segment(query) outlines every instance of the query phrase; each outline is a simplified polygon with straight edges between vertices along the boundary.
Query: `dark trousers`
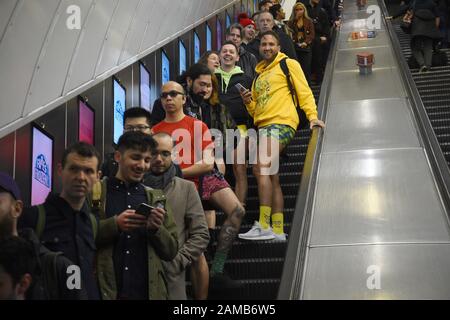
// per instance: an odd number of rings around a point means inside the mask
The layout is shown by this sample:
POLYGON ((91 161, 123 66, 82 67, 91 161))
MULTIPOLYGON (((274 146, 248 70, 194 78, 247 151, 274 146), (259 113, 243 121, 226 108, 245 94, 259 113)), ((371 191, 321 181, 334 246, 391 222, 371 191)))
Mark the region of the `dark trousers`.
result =
POLYGON ((316 75, 316 78, 319 83, 322 80, 329 51, 328 40, 324 43, 320 42, 320 38, 316 38, 312 45, 312 54, 311 69, 311 73, 316 75))
POLYGON ((429 68, 431 67, 432 63, 433 41, 433 39, 425 37, 417 36, 412 39, 411 44, 411 49, 413 55, 420 67, 425 66, 429 68))
POLYGON ((447 14, 448 13, 442 12, 439 13, 440 21, 439 30, 440 30, 442 37, 443 35, 442 46, 443 48, 447 48, 449 43, 448 40, 449 42, 448 35, 449 37, 448 20, 449 18, 447 14))
POLYGON ((311 67, 312 53, 311 49, 310 49, 306 51, 299 48, 296 48, 297 57, 300 64, 307 80, 308 84, 310 84, 311 72, 311 67))

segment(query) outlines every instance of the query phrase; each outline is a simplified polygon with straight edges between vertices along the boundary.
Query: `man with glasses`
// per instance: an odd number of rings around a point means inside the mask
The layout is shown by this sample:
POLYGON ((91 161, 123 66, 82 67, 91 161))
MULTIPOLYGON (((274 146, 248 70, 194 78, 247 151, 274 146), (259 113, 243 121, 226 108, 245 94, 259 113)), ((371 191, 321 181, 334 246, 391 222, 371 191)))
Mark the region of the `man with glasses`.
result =
POLYGON ((171 81, 163 85, 161 92, 161 101, 165 111, 165 119, 153 127, 153 133, 166 132, 178 143, 175 149, 175 158, 182 169, 184 178, 192 181, 199 187, 199 176, 206 175, 202 180, 200 198, 225 213, 226 219, 222 226, 217 243, 217 247, 210 271, 210 290, 214 297, 217 293, 223 297, 224 290, 238 288, 239 284, 224 274, 224 265, 241 225, 245 210, 225 179, 221 179, 215 175, 207 175, 213 171, 214 158, 213 154, 214 146, 209 129, 204 122, 185 115, 183 111, 183 106, 186 101, 186 97, 183 87, 178 83, 171 81))
POLYGON ((144 178, 144 184, 153 188, 163 190, 167 198, 168 203, 173 213, 178 232, 179 249, 176 258, 169 262, 162 262, 165 271, 168 284, 169 297, 173 300, 187 300, 186 292, 185 271, 187 267, 191 265, 191 281, 193 288, 193 299, 206 299, 208 295, 208 267, 206 263, 202 263, 205 259, 203 252, 209 243, 209 233, 200 198, 194 184, 190 181, 177 177, 177 169, 172 160, 172 153, 174 146, 174 142, 168 133, 158 133, 153 136, 158 145, 152 154, 150 164, 150 173, 144 178))
MULTIPOLYGON (((136 131, 140 131, 147 134, 151 134, 151 116, 150 112, 145 109, 138 107, 132 107, 134 108, 127 109, 124 113, 124 132, 136 131)), ((110 153, 105 156, 105 160, 101 168, 102 176, 113 177, 116 175, 118 169, 118 165, 114 158, 114 153, 110 153)))

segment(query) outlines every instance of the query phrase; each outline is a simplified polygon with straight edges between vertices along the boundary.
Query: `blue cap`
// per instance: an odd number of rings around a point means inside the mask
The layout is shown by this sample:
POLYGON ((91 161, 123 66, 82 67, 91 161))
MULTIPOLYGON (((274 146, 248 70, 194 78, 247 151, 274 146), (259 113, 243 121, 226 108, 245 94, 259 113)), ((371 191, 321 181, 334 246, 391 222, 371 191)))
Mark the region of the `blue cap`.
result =
POLYGON ((0 172, 0 188, 1 188, 10 193, 16 200, 20 200, 21 198, 20 190, 17 184, 13 178, 7 174, 3 172, 0 172))

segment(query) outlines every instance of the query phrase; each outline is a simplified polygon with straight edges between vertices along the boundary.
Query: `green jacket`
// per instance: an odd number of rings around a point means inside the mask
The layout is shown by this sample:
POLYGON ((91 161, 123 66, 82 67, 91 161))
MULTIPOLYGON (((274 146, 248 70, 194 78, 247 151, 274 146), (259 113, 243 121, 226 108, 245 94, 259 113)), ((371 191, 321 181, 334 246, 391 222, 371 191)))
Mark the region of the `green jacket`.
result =
MULTIPOLYGON (((178 249, 178 241, 177 230, 171 209, 166 205, 166 213, 163 225, 155 232, 148 231, 148 294, 150 300, 164 300, 168 299, 168 293, 166 277, 162 265, 161 260, 170 261, 177 255, 178 249)), ((114 244, 120 232, 118 228, 116 216, 105 218, 104 209, 106 190, 106 178, 102 182, 102 200, 100 204, 99 217, 100 215, 99 232, 97 238, 97 262, 96 271, 102 297, 103 300, 114 300, 117 296, 117 288, 113 260, 113 250, 114 244)), ((149 204, 152 205, 159 201, 165 202, 165 197, 161 190, 153 189, 146 187, 147 195, 149 199, 149 204)))

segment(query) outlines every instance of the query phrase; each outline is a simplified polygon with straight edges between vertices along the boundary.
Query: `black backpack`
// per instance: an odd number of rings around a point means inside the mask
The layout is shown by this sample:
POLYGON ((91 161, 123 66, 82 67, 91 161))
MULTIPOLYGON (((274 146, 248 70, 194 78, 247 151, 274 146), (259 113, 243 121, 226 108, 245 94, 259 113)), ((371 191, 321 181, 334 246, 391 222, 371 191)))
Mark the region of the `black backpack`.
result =
MULTIPOLYGON (((298 101, 296 92, 291 80, 290 72, 286 62, 287 57, 283 58, 280 62, 280 67, 286 77, 287 82, 289 90, 290 91, 293 102, 296 107, 296 109, 299 119, 299 124, 297 128, 297 130, 301 130, 307 128, 309 124, 309 120, 308 120, 304 111, 300 107, 300 105, 298 101)), ((255 83, 259 75, 259 74, 255 77, 254 83, 255 83)))
POLYGON ((62 255, 62 252, 52 252, 50 251, 41 256, 42 272, 41 277, 42 283, 45 284, 46 292, 46 300, 56 300, 61 299, 59 292, 60 290, 58 285, 59 281, 57 276, 58 276, 57 260, 58 256, 62 255))

